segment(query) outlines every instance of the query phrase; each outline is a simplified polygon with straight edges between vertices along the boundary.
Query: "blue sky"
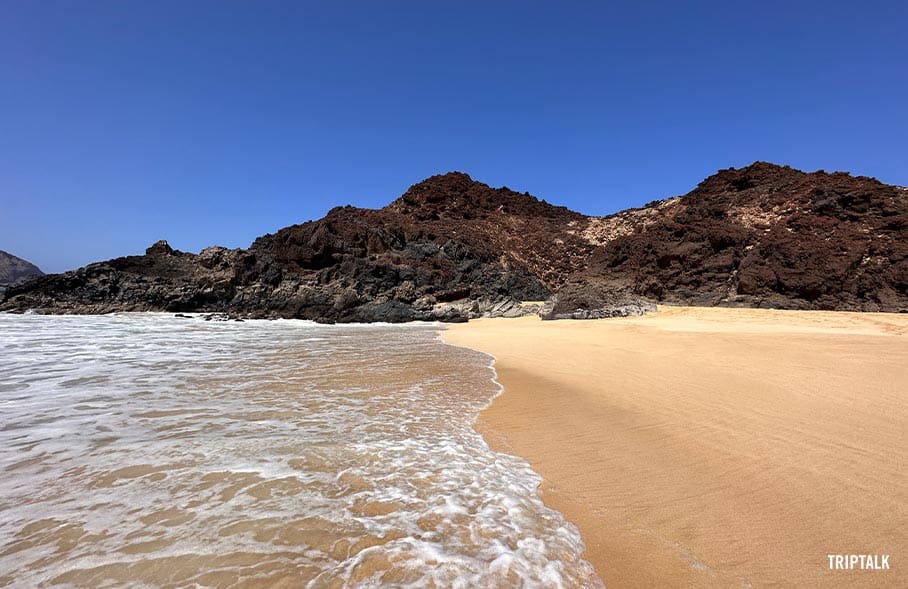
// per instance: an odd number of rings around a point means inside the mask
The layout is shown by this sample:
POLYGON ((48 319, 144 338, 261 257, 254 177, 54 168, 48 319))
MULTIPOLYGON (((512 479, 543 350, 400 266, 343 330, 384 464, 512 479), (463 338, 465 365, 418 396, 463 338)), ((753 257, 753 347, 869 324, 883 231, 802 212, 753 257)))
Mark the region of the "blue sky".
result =
POLYGON ((338 203, 380 208, 420 179, 456 169, 495 186, 506 185, 589 214, 604 214, 687 191, 715 170, 766 160, 806 169, 847 170, 904 186, 908 182, 908 46, 905 42, 908 2, 443 2, 91 1, 4 0, 0 5, 0 248, 31 260, 47 271, 63 271, 94 261, 138 252, 162 237, 181 250, 196 251, 210 244, 245 247, 258 235, 320 216, 338 203))

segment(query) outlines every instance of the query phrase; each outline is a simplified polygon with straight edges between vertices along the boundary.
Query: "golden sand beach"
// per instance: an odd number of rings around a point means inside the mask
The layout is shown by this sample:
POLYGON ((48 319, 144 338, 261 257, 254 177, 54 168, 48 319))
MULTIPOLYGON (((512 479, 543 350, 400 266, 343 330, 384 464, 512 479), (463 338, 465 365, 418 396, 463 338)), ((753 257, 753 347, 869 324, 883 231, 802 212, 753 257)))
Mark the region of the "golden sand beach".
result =
POLYGON ((526 457, 543 477, 543 499, 579 527, 587 546, 586 555, 611 589, 629 587, 908 587, 908 315, 703 308, 660 307, 658 312, 644 317, 590 321, 543 322, 536 318, 480 320, 453 326, 442 335, 448 343, 479 349, 496 356, 496 370, 505 389, 475 425, 495 448, 526 457), (830 570, 828 554, 888 554, 890 570, 830 570))

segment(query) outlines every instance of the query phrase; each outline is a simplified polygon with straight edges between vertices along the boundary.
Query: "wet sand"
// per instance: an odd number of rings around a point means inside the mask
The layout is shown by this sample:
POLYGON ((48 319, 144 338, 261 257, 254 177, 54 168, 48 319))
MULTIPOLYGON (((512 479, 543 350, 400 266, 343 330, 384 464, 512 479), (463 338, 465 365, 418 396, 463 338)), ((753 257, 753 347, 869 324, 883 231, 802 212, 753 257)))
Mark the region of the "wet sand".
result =
POLYGON ((534 318, 481 320, 451 327, 442 334, 447 343, 475 348, 495 355, 498 374, 505 391, 480 418, 476 426, 494 448, 525 456, 544 478, 543 499, 579 527, 587 546, 587 555, 609 587, 761 587, 765 586, 908 587, 908 315, 660 307, 659 312, 642 318, 546 322, 534 318), (889 554, 890 570, 829 570, 828 554, 889 554))

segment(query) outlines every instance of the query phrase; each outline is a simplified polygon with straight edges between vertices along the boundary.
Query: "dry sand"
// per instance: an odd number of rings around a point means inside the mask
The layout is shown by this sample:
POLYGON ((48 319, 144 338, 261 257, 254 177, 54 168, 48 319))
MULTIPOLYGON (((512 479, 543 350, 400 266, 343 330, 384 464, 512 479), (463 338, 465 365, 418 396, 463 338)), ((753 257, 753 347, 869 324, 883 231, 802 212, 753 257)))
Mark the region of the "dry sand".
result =
POLYGON ((660 307, 660 312, 641 318, 545 322, 534 318, 480 320, 452 327, 442 335, 447 342, 492 353, 504 392, 480 418, 476 426, 495 448, 526 457, 544 478, 543 498, 579 526, 587 546, 587 556, 611 589, 629 587, 852 587, 857 586, 908 587, 908 315, 660 307), (830 571, 827 553, 890 554, 889 571, 830 571))

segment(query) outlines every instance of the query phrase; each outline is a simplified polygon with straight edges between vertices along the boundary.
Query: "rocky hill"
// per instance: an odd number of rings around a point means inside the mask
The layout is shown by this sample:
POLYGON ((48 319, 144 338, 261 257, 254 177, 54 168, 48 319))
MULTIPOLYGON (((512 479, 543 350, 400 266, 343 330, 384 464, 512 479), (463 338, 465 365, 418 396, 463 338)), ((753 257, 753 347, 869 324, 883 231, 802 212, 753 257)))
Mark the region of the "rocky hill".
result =
POLYGON ((492 188, 456 171, 419 182, 386 207, 376 210, 337 206, 320 220, 294 225, 258 239, 247 249, 208 248, 198 255, 176 251, 160 241, 144 254, 94 264, 67 274, 44 277, 8 291, 0 310, 86 313, 122 310, 150 310, 219 312, 256 317, 295 317, 327 321, 404 321, 418 319, 461 320, 486 314, 511 316, 539 310, 521 302, 549 300, 542 312, 545 317, 596 317, 643 312, 657 302, 703 305, 733 305, 787 308, 898 311, 908 307, 908 190, 843 173, 810 173, 759 162, 745 168, 724 170, 702 182, 692 193, 602 218, 589 217, 506 188, 492 188))
POLYGON ((724 170, 710 177, 684 197, 659 202, 640 209, 593 221, 586 232, 600 245, 590 258, 588 270, 570 278, 571 290, 584 290, 577 285, 607 285, 628 290, 656 301, 703 306, 730 305, 783 308, 876 311, 897 311, 908 308, 908 190, 865 177, 853 177, 846 173, 806 173, 790 168, 759 162, 745 168, 724 170))
POLYGON ((22 282, 35 277, 45 275, 37 266, 27 261, 17 257, 7 252, 0 250, 0 286, 6 286, 22 282))

